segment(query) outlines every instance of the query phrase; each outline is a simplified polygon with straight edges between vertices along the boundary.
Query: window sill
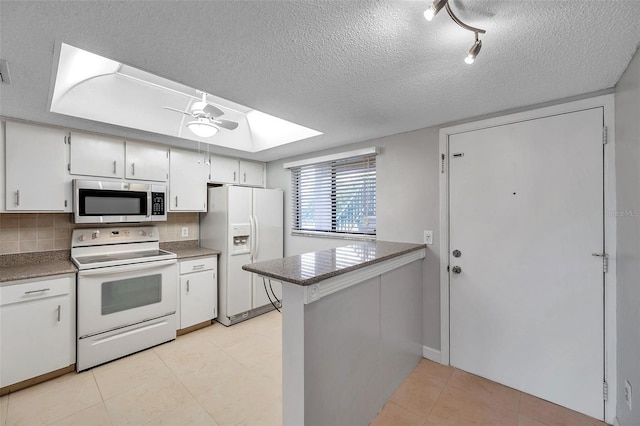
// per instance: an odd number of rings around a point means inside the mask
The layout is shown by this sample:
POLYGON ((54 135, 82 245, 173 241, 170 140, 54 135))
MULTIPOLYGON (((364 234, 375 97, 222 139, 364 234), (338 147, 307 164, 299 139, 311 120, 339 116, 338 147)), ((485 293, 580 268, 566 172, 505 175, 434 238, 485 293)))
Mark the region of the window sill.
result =
POLYGON ((308 231, 291 231, 291 236, 298 237, 326 238, 333 239, 347 240, 366 241, 376 241, 376 235, 347 234, 339 233, 320 232, 308 231))

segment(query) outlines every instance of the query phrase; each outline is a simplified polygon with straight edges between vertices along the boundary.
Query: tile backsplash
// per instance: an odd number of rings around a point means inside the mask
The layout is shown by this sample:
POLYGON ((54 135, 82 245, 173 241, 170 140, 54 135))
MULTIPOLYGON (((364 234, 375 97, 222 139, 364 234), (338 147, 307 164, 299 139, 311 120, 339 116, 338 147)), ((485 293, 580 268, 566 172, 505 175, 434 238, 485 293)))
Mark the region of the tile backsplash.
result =
MULTIPOLYGON (((95 225, 79 224, 73 223, 73 217, 71 213, 0 213, 0 254, 23 253, 56 250, 70 250, 71 236, 72 230, 76 228, 114 227, 122 224, 95 225)), ((141 225, 153 225, 158 227, 161 242, 193 240, 197 240, 199 235, 199 226, 198 213, 168 213, 166 222, 156 222, 146 223, 141 225), (182 237, 182 227, 188 227, 188 237, 182 237)))

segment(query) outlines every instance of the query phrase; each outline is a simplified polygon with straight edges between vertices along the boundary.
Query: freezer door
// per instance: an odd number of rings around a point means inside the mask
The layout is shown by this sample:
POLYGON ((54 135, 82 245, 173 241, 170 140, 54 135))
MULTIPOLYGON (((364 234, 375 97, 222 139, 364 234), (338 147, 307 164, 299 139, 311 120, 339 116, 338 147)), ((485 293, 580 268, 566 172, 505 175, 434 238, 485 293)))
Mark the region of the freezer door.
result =
MULTIPOLYGON (((228 234, 227 248, 229 255, 227 256, 228 268, 226 276, 226 315, 229 317, 248 311, 252 309, 252 274, 246 271, 242 270, 242 266, 251 262, 251 258, 247 251, 238 251, 236 246, 234 246, 234 234, 231 228, 236 224, 247 224, 251 223, 252 215, 252 189, 246 187, 228 186, 228 224, 229 230, 228 234)), ((249 235, 249 251, 251 248, 251 235, 249 235)), ((250 227, 246 226, 251 234, 250 227)))
MULTIPOLYGON (((253 263, 283 257, 283 190, 253 188, 253 212, 254 232, 252 257, 253 263)), ((270 304, 262 278, 253 273, 253 308, 270 304)), ((272 281, 271 285, 278 299, 281 299, 281 284, 276 281, 272 281)), ((267 288, 273 300, 273 295, 267 281, 267 288)))

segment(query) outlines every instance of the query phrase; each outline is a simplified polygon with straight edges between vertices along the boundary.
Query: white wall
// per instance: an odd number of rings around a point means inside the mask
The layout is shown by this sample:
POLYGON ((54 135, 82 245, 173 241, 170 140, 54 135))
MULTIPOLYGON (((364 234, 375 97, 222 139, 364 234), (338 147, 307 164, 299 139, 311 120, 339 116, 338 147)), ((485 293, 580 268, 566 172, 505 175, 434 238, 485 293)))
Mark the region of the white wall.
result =
POLYGON ((621 426, 640 425, 640 50, 635 55, 616 87, 615 98, 616 130, 616 143, 617 217, 617 343, 618 388, 617 393, 617 418, 621 426), (625 401, 624 384, 625 380, 629 380, 633 389, 632 405, 633 411, 629 411, 625 401))
POLYGON ((377 238, 381 240, 422 243, 423 230, 434 230, 434 244, 428 247, 423 273, 423 344, 435 349, 440 348, 439 234, 438 175, 439 170, 438 151, 438 128, 429 128, 400 134, 297 157, 267 163, 267 187, 285 189, 285 255, 289 256, 307 252, 347 245, 353 242, 348 240, 294 236, 290 235, 291 225, 291 207, 290 172, 282 167, 283 163, 296 160, 372 146, 379 146, 382 150, 377 159, 377 238))

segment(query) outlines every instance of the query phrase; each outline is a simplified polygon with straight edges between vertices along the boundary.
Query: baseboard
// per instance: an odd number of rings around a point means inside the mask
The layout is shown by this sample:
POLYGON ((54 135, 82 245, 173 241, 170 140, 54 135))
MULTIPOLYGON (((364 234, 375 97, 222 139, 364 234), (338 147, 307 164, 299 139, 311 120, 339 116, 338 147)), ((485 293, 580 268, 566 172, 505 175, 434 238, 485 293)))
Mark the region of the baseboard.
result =
POLYGON ((440 350, 438 350, 425 346, 423 346, 423 357, 432 361, 439 363, 441 362, 441 354, 440 350))

